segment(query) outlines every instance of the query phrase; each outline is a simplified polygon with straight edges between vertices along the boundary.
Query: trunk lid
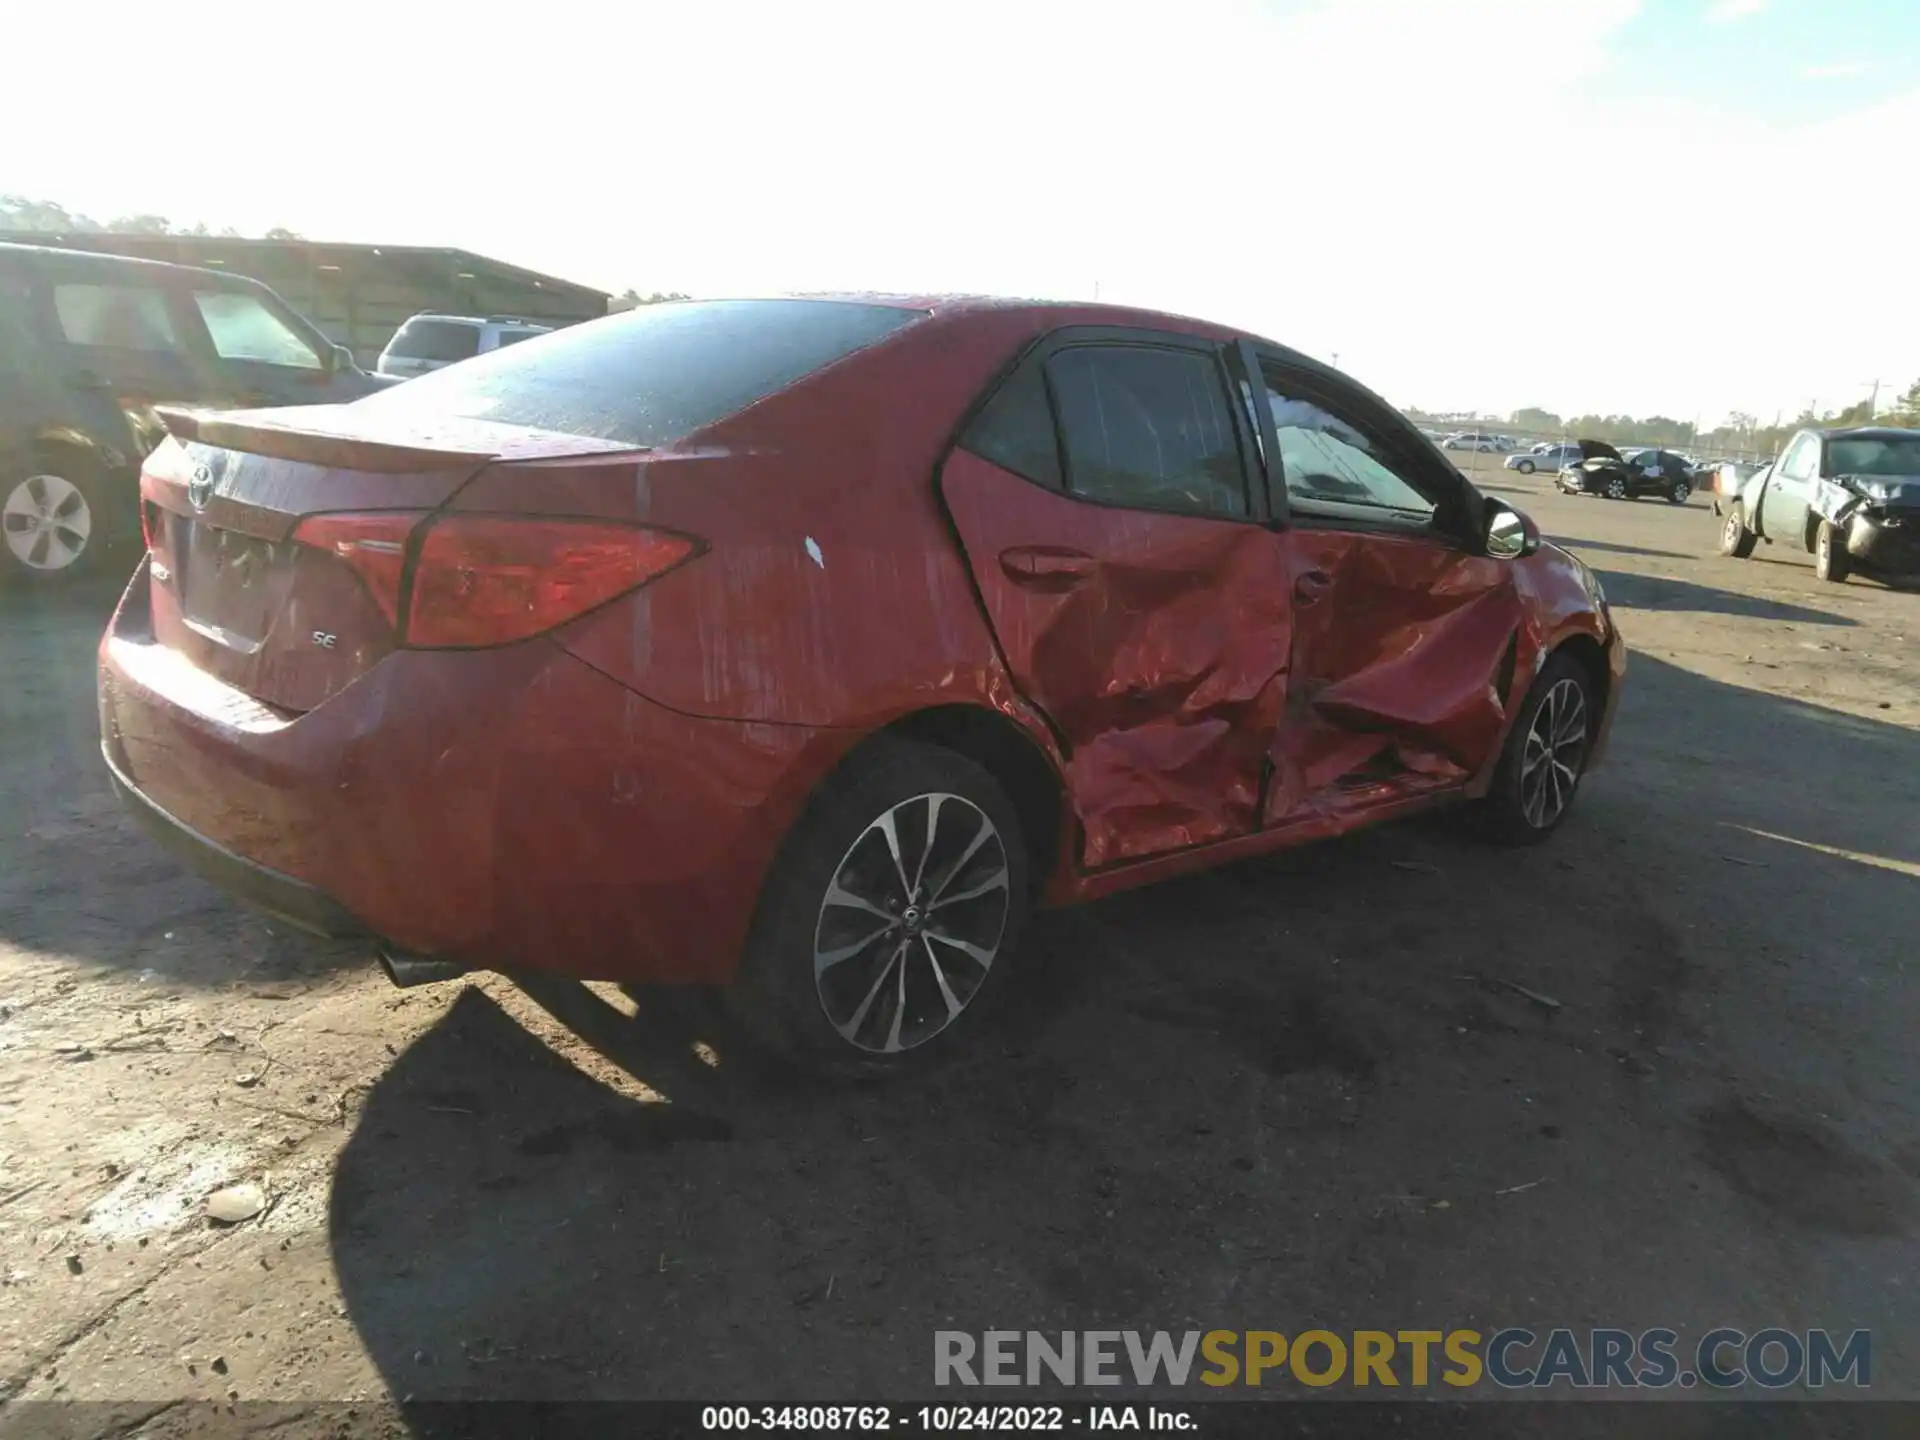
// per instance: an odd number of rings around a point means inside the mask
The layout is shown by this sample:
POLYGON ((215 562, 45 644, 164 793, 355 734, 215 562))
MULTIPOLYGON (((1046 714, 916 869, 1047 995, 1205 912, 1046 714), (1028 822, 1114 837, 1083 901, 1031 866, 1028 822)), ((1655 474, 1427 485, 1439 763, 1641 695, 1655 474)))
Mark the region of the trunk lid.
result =
POLYGON ((294 539, 306 518, 337 512, 390 513, 393 523, 342 542, 366 546, 376 561, 398 568, 409 519, 445 506, 469 480, 497 461, 545 460, 631 449, 603 441, 472 420, 371 415, 344 405, 235 413, 161 412, 172 437, 149 457, 141 480, 143 516, 153 559, 151 585, 154 637, 207 673, 283 713, 305 713, 370 669, 396 646, 396 624, 356 569, 333 550, 294 539))

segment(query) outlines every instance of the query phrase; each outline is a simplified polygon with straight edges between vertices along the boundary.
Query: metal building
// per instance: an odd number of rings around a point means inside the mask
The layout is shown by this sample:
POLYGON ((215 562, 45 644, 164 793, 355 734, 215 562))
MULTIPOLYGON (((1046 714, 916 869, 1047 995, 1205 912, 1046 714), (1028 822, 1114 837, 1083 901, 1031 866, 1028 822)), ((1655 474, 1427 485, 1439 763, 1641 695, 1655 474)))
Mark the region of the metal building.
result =
POLYGON ((266 283, 337 342, 348 344, 361 364, 370 368, 399 325, 418 312, 519 316, 559 326, 608 314, 609 293, 458 249, 201 236, 84 232, 0 231, 0 240, 88 250, 231 271, 266 283))

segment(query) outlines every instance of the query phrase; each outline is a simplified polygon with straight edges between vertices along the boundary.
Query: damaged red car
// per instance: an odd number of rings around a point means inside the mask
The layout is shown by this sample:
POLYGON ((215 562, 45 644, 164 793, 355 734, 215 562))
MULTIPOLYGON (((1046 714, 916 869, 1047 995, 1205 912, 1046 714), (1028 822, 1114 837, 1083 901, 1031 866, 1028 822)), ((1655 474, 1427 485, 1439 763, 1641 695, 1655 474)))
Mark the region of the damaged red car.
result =
POLYGON ((1463 804, 1497 837, 1536 841, 1559 826, 1602 748, 1619 695, 1625 652, 1592 572, 1471 483, 1393 408, 1332 368, 1236 329, 1108 306, 863 298, 664 303, 555 333, 341 407, 174 415, 141 480, 147 551, 99 649, 103 753, 126 804, 162 840, 232 893, 314 932, 366 936, 402 984, 487 967, 626 981, 723 982, 752 1031, 829 1069, 887 1068, 962 1044, 1011 970, 1029 909, 1076 901, 1437 806, 1463 804))

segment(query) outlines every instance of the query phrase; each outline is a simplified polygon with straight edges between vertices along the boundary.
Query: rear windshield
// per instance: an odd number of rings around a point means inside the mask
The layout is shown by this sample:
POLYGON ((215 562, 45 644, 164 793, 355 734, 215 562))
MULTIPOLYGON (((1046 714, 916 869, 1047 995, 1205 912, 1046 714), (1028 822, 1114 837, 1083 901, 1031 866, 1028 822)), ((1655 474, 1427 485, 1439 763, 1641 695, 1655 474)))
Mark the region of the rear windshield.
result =
POLYGON ((521 425, 642 447, 656 447, 719 420, 926 316, 923 310, 810 299, 659 303, 558 331, 425 376, 354 403, 395 413, 419 411, 521 425))
POLYGON ((406 322, 390 342, 387 353, 398 358, 454 362, 477 355, 481 331, 479 326, 446 321, 413 319, 406 322))
POLYGON ((1920 476, 1920 431, 1909 436, 1836 438, 1829 443, 1829 458, 1831 473, 1839 475, 1888 476, 1920 476))

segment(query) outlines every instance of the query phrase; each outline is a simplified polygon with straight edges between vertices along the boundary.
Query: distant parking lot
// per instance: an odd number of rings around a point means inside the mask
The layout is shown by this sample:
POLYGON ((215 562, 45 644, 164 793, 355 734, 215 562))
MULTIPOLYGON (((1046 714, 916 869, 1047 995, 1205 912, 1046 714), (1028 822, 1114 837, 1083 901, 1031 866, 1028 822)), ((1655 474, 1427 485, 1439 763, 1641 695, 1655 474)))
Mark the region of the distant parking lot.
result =
MULTIPOLYGON (((501 978, 399 993, 358 950, 293 936, 182 874, 117 814, 96 750, 91 658, 109 594, 0 597, 0 685, 8 738, 0 780, 0 1395, 117 1400, 697 1396, 728 1390, 791 1399, 927 1393, 935 1329, 1434 1328, 1577 1325, 1873 1329, 1878 1396, 1913 1398, 1920 1301, 1908 1278, 1920 1262, 1920 991, 1912 982, 1920 898, 1920 594, 1816 582, 1808 556, 1721 560, 1708 506, 1573 499, 1485 454, 1454 456, 1599 571, 1633 651, 1612 756, 1553 845, 1515 853, 1465 842, 1442 816, 1040 917, 998 1037, 924 1082, 837 1090, 770 1075, 697 997, 501 978), (231 1230, 205 1222, 205 1195, 235 1180, 262 1185, 265 1213, 231 1230)), ((318 1413, 278 1433, 332 1433, 318 1413)))

